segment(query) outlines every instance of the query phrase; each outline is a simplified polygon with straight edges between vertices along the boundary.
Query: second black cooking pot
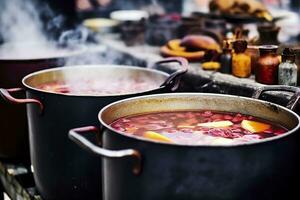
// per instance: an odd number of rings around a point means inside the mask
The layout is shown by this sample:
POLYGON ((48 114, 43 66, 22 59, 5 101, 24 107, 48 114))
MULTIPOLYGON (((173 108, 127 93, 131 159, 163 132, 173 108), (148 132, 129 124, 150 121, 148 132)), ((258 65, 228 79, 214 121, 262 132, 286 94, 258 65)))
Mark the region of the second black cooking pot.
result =
POLYGON ((78 66, 68 67, 46 70, 30 74, 23 79, 23 84, 26 90, 27 99, 15 99, 10 95, 8 90, 0 89, 0 94, 8 101, 15 104, 27 104, 27 114, 29 123, 30 154, 34 172, 34 177, 37 189, 44 199, 50 200, 75 199, 101 199, 101 174, 99 170, 100 162, 94 156, 80 150, 68 139, 68 131, 72 128, 89 124, 97 125, 97 114, 99 109, 112 102, 126 98, 146 94, 169 92, 177 89, 181 77, 187 70, 187 61, 180 58, 171 58, 155 63, 159 65, 164 63, 177 62, 182 65, 182 69, 170 75, 166 73, 156 70, 137 67, 109 65, 95 66, 78 66), (135 78, 133 77, 150 78, 156 81, 156 85, 155 89, 136 93, 105 95, 78 94, 49 92, 38 88, 40 84, 56 81, 63 81, 67 83, 77 82, 81 80, 103 80, 108 86, 119 78, 125 79, 135 78))

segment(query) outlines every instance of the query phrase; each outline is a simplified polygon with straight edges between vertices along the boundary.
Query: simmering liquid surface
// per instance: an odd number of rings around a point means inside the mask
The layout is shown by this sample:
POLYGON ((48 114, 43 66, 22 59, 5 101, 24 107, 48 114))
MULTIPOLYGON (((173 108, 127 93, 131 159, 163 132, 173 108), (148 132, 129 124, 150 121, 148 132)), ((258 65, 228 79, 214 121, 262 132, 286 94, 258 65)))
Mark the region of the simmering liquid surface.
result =
POLYGON ((239 113, 230 113, 207 111, 181 111, 179 112, 169 112, 151 113, 121 118, 110 124, 113 129, 120 131, 128 135, 135 135, 153 140, 171 143, 202 145, 227 145, 250 142, 283 134, 289 131, 285 128, 276 124, 251 116, 243 115, 239 113))
POLYGON ((81 80, 69 82, 51 82, 39 85, 37 88, 43 90, 58 93, 83 94, 102 95, 116 94, 120 94, 137 93, 155 89, 159 87, 157 81, 151 79, 147 79, 139 78, 133 79, 123 78, 125 79, 111 80, 107 79, 103 80, 81 80))

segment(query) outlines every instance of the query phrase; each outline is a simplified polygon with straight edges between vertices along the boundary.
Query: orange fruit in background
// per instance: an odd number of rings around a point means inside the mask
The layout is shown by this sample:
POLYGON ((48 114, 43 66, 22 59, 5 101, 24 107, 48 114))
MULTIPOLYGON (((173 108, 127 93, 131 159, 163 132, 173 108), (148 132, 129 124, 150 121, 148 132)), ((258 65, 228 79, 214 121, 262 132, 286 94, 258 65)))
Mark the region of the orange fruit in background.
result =
POLYGON ((202 59, 205 54, 205 51, 198 51, 192 52, 182 51, 178 51, 170 49, 167 45, 163 46, 162 46, 160 50, 161 54, 166 57, 174 57, 172 56, 178 57, 183 57, 190 61, 198 61, 202 59))
POLYGON ((180 39, 173 39, 175 40, 170 40, 167 44, 167 45, 171 50, 180 51, 185 51, 186 49, 186 48, 180 45, 181 41, 180 39))

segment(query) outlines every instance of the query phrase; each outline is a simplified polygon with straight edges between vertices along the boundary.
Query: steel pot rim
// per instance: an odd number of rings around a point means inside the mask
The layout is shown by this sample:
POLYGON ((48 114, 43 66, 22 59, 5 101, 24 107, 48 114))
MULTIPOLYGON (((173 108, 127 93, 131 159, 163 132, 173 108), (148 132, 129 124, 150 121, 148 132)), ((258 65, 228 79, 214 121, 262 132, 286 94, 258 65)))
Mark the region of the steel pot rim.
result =
POLYGON ((297 134, 295 133, 300 127, 300 116, 293 111, 283 106, 270 102, 258 99, 240 96, 224 94, 206 93, 167 93, 163 94, 157 94, 149 95, 134 97, 116 101, 107 105, 100 110, 98 114, 98 119, 101 125, 108 129, 112 133, 117 134, 123 137, 141 142, 160 145, 165 145, 171 147, 199 148, 233 148, 251 146, 279 140, 279 139, 287 137, 293 134, 297 134), (298 123, 295 127, 284 134, 263 139, 249 142, 226 145, 219 144, 215 145, 204 145, 188 144, 170 143, 157 141, 144 138, 132 135, 126 135, 126 134, 116 130, 111 127, 102 119, 102 115, 105 111, 107 109, 112 106, 117 105, 117 104, 134 100, 150 98, 155 97, 176 97, 176 96, 180 97, 181 96, 212 96, 237 98, 256 102, 264 104, 267 104, 271 106, 275 106, 285 111, 290 113, 297 118, 298 123))
POLYGON ((82 65, 58 67, 49 69, 42 70, 28 74, 22 79, 22 83, 26 88, 31 90, 49 94, 57 95, 61 96, 78 97, 118 97, 131 95, 135 95, 142 94, 148 92, 155 91, 161 88, 162 87, 158 86, 155 88, 150 90, 146 90, 139 92, 132 93, 112 94, 106 95, 88 94, 80 93, 82 94, 64 93, 55 92, 39 89, 28 84, 26 82, 29 78, 45 73, 56 71, 60 71, 73 70, 85 68, 94 69, 98 68, 117 69, 119 68, 122 69, 136 70, 141 71, 150 72, 165 76, 166 79, 171 75, 167 73, 156 69, 148 68, 144 68, 136 66, 125 65, 109 64, 100 64, 98 65, 82 65))
POLYGON ((50 56, 44 55, 45 56, 27 57, 21 57, 17 58, 1 57, 0 55, 0 62, 24 62, 37 61, 50 60, 54 60, 68 58, 74 56, 78 56, 82 54, 87 52, 87 48, 85 47, 80 47, 80 48, 75 50, 73 49, 66 49, 66 51, 61 53, 54 56, 55 55, 50 56))

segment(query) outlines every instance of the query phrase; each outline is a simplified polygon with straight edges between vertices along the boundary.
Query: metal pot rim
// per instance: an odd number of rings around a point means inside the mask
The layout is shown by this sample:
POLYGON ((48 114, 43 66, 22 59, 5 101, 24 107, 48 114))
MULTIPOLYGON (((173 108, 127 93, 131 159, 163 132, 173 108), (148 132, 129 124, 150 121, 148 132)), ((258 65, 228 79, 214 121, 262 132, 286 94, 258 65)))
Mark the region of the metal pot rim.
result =
POLYGON ((3 62, 24 62, 37 61, 52 60, 68 58, 74 56, 78 56, 88 51, 86 47, 80 47, 79 49, 73 50, 66 50, 65 52, 58 54, 55 57, 54 55, 50 56, 44 55, 46 56, 34 57, 30 57, 10 58, 0 57, 0 61, 3 62))
POLYGON ((170 93, 168 94, 158 94, 142 96, 129 98, 117 101, 107 105, 100 110, 98 114, 98 119, 101 125, 113 132, 130 139, 136 140, 148 143, 152 143, 160 145, 166 145, 176 147, 202 148, 232 148, 250 146, 278 140, 279 139, 286 137, 292 134, 300 128, 300 116, 293 111, 288 109, 283 106, 274 103, 252 98, 232 95, 225 94, 203 93, 170 93), (255 101, 264 104, 268 104, 272 106, 275 106, 285 111, 290 113, 296 117, 298 122, 297 126, 285 133, 281 135, 275 136, 268 138, 256 141, 249 142, 236 144, 226 145, 203 145, 187 144, 169 143, 157 141, 152 140, 141 137, 135 136, 129 136, 125 134, 120 131, 115 130, 102 120, 102 115, 104 111, 110 107, 123 102, 139 99, 144 99, 154 97, 161 97, 188 96, 220 96, 225 97, 238 98, 251 101, 255 101))
POLYGON ((138 66, 121 65, 107 64, 101 64, 99 65, 82 65, 58 67, 49 69, 42 70, 28 74, 22 80, 22 84, 27 88, 32 90, 50 94, 58 95, 62 96, 83 97, 112 97, 123 96, 141 94, 148 92, 154 91, 160 88, 160 87, 151 90, 147 90, 135 93, 131 93, 113 94, 106 95, 86 94, 83 93, 81 94, 63 93, 53 92, 36 88, 29 85, 25 82, 30 78, 36 76, 40 74, 56 71, 74 70, 84 68, 94 69, 97 68, 110 68, 108 69, 117 68, 133 70, 136 70, 154 73, 165 76, 166 78, 170 75, 168 73, 158 70, 154 69, 138 67, 138 66))

